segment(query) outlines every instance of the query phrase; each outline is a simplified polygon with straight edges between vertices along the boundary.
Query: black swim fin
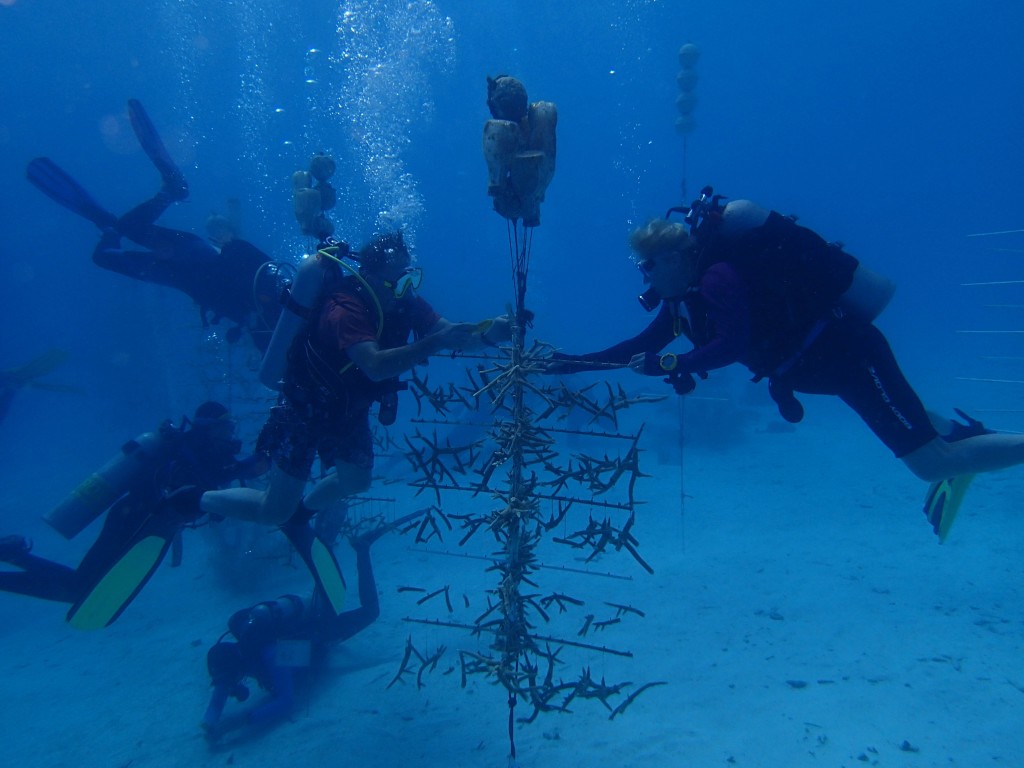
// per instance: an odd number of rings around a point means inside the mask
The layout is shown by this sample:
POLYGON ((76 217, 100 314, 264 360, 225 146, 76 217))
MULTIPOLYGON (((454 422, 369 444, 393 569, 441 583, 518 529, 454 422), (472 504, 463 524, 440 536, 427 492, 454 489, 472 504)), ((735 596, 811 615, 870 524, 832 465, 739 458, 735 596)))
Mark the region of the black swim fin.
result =
POLYGON ((129 542, 118 559, 85 592, 68 612, 66 620, 73 627, 84 630, 101 629, 113 623, 139 593, 162 562, 174 539, 181 529, 181 519, 169 514, 150 515, 129 542))
POLYGON ((140 102, 135 99, 128 99, 128 109, 130 121, 140 145, 160 173, 163 180, 162 192, 172 200, 178 201, 186 199, 189 193, 188 184, 178 166, 174 163, 154 125, 140 102))
POLYGON ((29 162, 26 171, 27 179, 42 192, 56 202, 71 211, 92 222, 101 229, 109 229, 116 226, 117 217, 105 209, 77 182, 51 160, 45 157, 38 157, 29 162))

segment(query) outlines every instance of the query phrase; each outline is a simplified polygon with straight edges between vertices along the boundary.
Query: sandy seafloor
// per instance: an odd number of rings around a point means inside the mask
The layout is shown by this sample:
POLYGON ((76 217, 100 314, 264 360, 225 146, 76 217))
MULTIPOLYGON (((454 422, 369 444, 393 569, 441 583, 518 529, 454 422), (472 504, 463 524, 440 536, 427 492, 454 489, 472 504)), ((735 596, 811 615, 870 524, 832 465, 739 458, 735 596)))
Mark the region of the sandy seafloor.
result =
MULTIPOLYGON (((811 399, 805 423, 788 432, 768 408, 751 409, 734 443, 709 449, 695 439, 685 453, 685 507, 680 515, 678 459, 670 446, 646 454, 637 537, 656 574, 648 576, 627 557, 610 557, 588 567, 632 580, 541 572, 544 588, 584 597, 589 606, 568 617, 564 636, 633 651, 632 660, 573 650, 564 653, 566 679, 586 665, 609 682, 667 682, 644 693, 614 721, 597 702, 577 702, 571 714, 548 714, 514 729, 520 766, 1024 766, 1024 624, 1022 602, 1024 532, 1017 515, 1024 479, 1014 470, 977 479, 948 543, 939 546, 919 511, 924 489, 840 404, 811 399), (585 638, 574 637, 586 611, 607 619, 603 600, 633 605, 647 613, 585 638)), ((210 749, 197 727, 208 693, 204 654, 234 610, 257 600, 307 588, 303 572, 277 563, 256 564, 265 574, 248 592, 228 585, 212 565, 203 537, 192 534, 181 569, 163 568, 122 618, 109 630, 82 634, 65 626, 61 606, 0 594, 3 724, 0 748, 4 766, 111 766, 115 767, 335 765, 372 766, 504 766, 508 764, 507 707, 504 692, 479 679, 460 689, 456 651, 480 647, 462 631, 427 629, 401 621, 407 615, 467 621, 482 604, 484 562, 417 552, 406 537, 388 536, 373 547, 383 615, 374 626, 333 651, 331 669, 305 694, 291 720, 210 749), (412 679, 389 688, 409 636, 425 651, 444 643, 449 650, 420 690, 412 679), (398 585, 452 586, 454 615, 433 602, 419 608, 398 585)), ((57 548, 55 536, 35 543, 41 555, 57 548)), ((671 422, 676 412, 668 404, 651 416, 671 422)), ((338 552, 351 573, 351 553, 343 543, 338 552)), ((560 549, 561 565, 580 566, 560 549)))

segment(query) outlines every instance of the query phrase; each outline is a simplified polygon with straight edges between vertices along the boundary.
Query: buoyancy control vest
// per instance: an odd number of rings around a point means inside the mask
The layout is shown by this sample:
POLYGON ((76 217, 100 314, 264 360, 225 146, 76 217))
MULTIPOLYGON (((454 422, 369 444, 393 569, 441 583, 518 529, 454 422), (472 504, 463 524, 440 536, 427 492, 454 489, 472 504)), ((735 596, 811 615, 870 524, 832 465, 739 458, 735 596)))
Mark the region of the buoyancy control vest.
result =
MULTIPOLYGON (((748 353, 742 361, 758 377, 771 375, 804 349, 819 323, 826 321, 836 310, 844 293, 849 289, 859 262, 836 244, 829 243, 810 229, 797 225, 794 219, 772 211, 759 226, 736 232, 723 232, 720 221, 708 221, 697 232, 700 255, 698 261, 698 281, 714 264, 723 262, 735 268, 746 289, 750 316, 751 339, 748 353)), ((707 342, 716 335, 706 311, 700 311, 702 300, 696 290, 687 297, 693 340, 698 346, 707 342)))
POLYGON ((331 302, 341 301, 345 297, 356 299, 371 316, 377 319, 377 342, 382 350, 405 345, 411 332, 414 296, 411 292, 396 300, 386 309, 370 293, 376 288, 363 279, 353 276, 344 276, 339 279, 314 307, 305 326, 295 337, 289 350, 283 392, 294 404, 311 406, 330 415, 352 414, 402 387, 398 377, 377 381, 372 380, 353 364, 346 351, 324 342, 320 335, 321 318, 331 302))

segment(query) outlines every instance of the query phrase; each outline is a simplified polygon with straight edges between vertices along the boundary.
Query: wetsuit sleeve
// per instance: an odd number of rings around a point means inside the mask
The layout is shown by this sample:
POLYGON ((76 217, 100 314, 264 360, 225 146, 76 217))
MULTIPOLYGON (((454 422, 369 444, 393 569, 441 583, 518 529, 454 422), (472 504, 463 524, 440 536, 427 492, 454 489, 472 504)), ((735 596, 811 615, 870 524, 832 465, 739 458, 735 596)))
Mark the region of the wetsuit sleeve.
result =
POLYGON ((688 373, 701 373, 741 361, 748 350, 750 342, 750 309, 746 290, 736 271, 727 264, 719 263, 709 268, 701 279, 699 286, 699 300, 688 302, 692 317, 699 313, 704 314, 711 330, 711 338, 690 352, 678 358, 679 370, 688 373))
POLYGON ((208 706, 202 720, 203 725, 209 727, 215 727, 219 722, 221 717, 229 695, 229 686, 223 684, 215 686, 208 706))
POLYGON ((577 355, 557 353, 551 356, 555 362, 548 366, 547 373, 562 374, 604 369, 611 365, 627 365, 634 355, 648 352, 657 353, 675 338, 673 317, 668 304, 663 303, 659 312, 651 323, 637 335, 601 351, 577 355))
POLYGON ((277 720, 290 714, 294 706, 294 672, 292 668, 278 665, 274 659, 275 651, 275 644, 270 643, 263 650, 263 661, 270 685, 266 686, 270 693, 270 699, 249 712, 247 718, 250 723, 256 725, 261 725, 277 720))

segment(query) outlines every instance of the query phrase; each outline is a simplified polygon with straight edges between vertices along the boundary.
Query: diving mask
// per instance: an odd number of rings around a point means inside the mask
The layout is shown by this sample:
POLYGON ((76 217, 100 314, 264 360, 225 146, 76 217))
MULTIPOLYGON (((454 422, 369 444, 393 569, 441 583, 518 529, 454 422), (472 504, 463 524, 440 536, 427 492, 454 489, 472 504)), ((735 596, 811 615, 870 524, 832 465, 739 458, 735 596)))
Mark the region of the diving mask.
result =
POLYGON ((417 290, 422 282, 423 273, 421 268, 406 267, 395 280, 384 280, 384 286, 392 290, 395 297, 401 299, 410 289, 417 290))

